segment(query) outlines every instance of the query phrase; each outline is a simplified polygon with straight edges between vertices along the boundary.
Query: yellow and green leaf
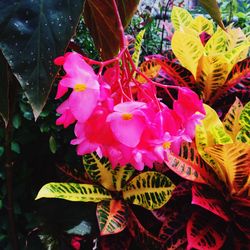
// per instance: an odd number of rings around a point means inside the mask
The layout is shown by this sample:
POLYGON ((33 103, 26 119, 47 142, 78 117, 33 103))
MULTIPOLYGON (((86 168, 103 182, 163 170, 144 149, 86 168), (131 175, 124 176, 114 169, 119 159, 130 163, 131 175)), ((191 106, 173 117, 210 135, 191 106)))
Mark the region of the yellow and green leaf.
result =
POLYGON ((42 198, 54 198, 67 200, 71 201, 86 202, 99 202, 103 200, 107 200, 111 199, 111 195, 107 190, 100 186, 96 185, 89 184, 69 183, 60 183, 52 182, 44 185, 40 190, 37 195, 36 200, 42 198))
POLYGON ((100 158, 96 153, 92 153, 92 154, 85 155, 83 158, 83 163, 87 173, 91 179, 93 181, 100 184, 107 189, 111 191, 120 191, 126 184, 129 179, 133 174, 135 169, 130 166, 119 166, 114 169, 112 169, 112 167, 108 159, 104 158, 100 158))
POLYGON ((237 143, 222 145, 215 145, 211 147, 206 148, 205 150, 221 167, 221 168, 225 169, 227 176, 227 184, 232 194, 239 193, 244 186, 248 179, 250 172, 250 146, 240 142, 235 142, 237 143))
POLYGON ((131 180, 126 186, 123 190, 123 198, 127 201, 136 205, 138 205, 150 210, 156 209, 162 207, 170 198, 175 187, 175 186, 168 177, 160 173, 152 171, 148 171, 150 172, 145 172, 138 175, 131 180))
POLYGON ((134 48, 134 52, 132 56, 133 61, 137 68, 139 62, 139 58, 141 50, 142 43, 144 34, 145 33, 145 29, 144 29, 140 31, 136 37, 135 45, 134 48))
MULTIPOLYGON (((145 61, 140 65, 139 70, 146 76, 151 79, 157 77, 161 68, 161 66, 156 62, 157 61, 153 59, 151 60, 145 61)), ((136 78, 137 81, 141 83, 145 83, 148 81, 145 78, 140 75, 137 75, 136 78)))
POLYGON ((190 13, 186 10, 182 8, 174 6, 171 13, 171 21, 175 30, 175 31, 180 30, 184 27, 188 27, 188 26, 191 22, 193 19, 190 13))
POLYGON ((204 104, 204 109, 205 107, 206 114, 205 118, 201 121, 201 124, 197 125, 196 128, 195 138, 198 151, 201 156, 212 168, 220 179, 225 182, 226 181, 225 170, 221 168, 221 167, 205 150, 206 147, 215 145, 216 144, 225 144, 232 143, 232 139, 231 138, 226 132, 223 125, 218 116, 215 110, 214 110, 209 106, 204 104))
POLYGON ((180 62, 182 66, 186 68, 192 73, 195 78, 198 64, 199 61, 204 52, 204 48, 201 41, 199 37, 184 32, 178 31, 177 31, 173 34, 171 45, 172 43, 172 49, 175 55, 180 62))
POLYGON ((103 236, 104 235, 114 234, 118 233, 122 231, 126 228, 127 224, 128 216, 128 212, 127 207, 125 202, 121 200, 116 200, 112 199, 112 200, 101 201, 101 202, 97 204, 97 218, 100 230, 100 234, 103 236))
POLYGON ((206 18, 202 16, 198 16, 190 22, 189 27, 197 32, 198 35, 204 32, 208 33, 209 35, 213 35, 214 31, 213 30, 213 23, 209 20, 206 18))
POLYGON ((199 60, 198 65, 196 80, 198 85, 203 92, 203 97, 205 101, 207 101, 214 96, 219 88, 224 85, 225 82, 229 73, 229 68, 227 60, 220 55, 214 56, 207 56, 203 55, 199 60))
POLYGON ((237 97, 235 101, 233 104, 230 108, 223 121, 223 124, 226 131, 231 137, 233 141, 236 141, 236 137, 239 132, 240 131, 242 126, 240 124, 240 116, 242 109, 243 111, 243 106, 241 102, 237 97))

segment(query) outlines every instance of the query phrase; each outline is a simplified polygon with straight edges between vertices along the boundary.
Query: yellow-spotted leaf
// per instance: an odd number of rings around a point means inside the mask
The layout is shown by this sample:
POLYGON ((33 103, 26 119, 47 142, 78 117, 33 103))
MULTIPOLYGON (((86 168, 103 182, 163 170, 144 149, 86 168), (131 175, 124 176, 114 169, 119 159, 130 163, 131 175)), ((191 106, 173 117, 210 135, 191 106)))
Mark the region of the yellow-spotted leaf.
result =
POLYGON ((213 30, 213 23, 209 20, 206 18, 202 16, 198 16, 190 22, 189 27, 197 32, 198 35, 204 32, 208 33, 209 35, 213 35, 214 31, 213 30))
POLYGON ((171 21, 175 30, 175 31, 180 30, 184 27, 188 27, 188 26, 193 19, 190 13, 186 10, 182 8, 174 6, 171 13, 171 21))
POLYGON ((241 129, 237 135, 236 139, 239 141, 240 141, 249 145, 250 145, 250 102, 248 102, 244 107, 242 111, 241 112, 239 120, 240 126, 241 124, 241 129))
MULTIPOLYGON (((145 61, 140 65, 139 69, 143 74, 149 78, 153 78, 157 77, 161 68, 161 67, 154 59, 152 60, 145 61)), ((136 78, 137 81, 141 83, 144 83, 148 81, 143 77, 141 75, 137 75, 136 78)))
POLYGON ((200 59, 198 64, 197 75, 196 79, 198 85, 202 91, 204 100, 207 101, 214 96, 219 88, 223 86, 226 80, 229 73, 229 68, 228 63, 226 59, 219 55, 215 56, 207 56, 203 55, 200 59))
POLYGON ((250 146, 240 142, 235 142, 237 143, 222 145, 215 145, 211 147, 206 148, 205 150, 220 166, 226 170, 227 178, 227 184, 230 189, 232 195, 241 191, 247 181, 250 174, 250 146))
POLYGON ((136 37, 135 45, 134 48, 134 52, 132 56, 133 62, 135 63, 136 67, 138 66, 140 53, 141 51, 141 49, 143 37, 145 33, 145 29, 144 29, 140 31, 136 37))
POLYGON ((224 30, 219 27, 218 27, 216 31, 208 41, 205 46, 205 51, 207 55, 217 55, 225 52, 229 50, 232 46, 232 42, 231 38, 224 30))
POLYGON ((127 201, 132 203, 143 207, 149 210, 153 210, 162 207, 170 198, 175 187, 175 186, 168 177, 160 173, 152 171, 148 171, 150 172, 145 172, 138 175, 131 180, 126 186, 123 190, 123 198, 127 201))
POLYGON ((126 228, 127 224, 128 216, 128 210, 125 202, 121 200, 116 200, 112 199, 112 200, 105 201, 101 201, 101 202, 97 204, 97 210, 96 212, 101 235, 106 235, 118 233, 122 231, 126 228))
POLYGON ((191 35, 187 33, 179 31, 176 31, 173 36, 171 44, 172 44, 172 49, 175 55, 183 66, 189 70, 193 75, 195 78, 196 76, 197 66, 200 59, 204 52, 204 48, 200 39, 198 36, 191 35))
POLYGON ((87 173, 91 179, 93 181, 100 184, 107 189, 111 191, 120 191, 126 184, 129 179, 133 174, 135 169, 130 166, 119 166, 114 169, 112 169, 112 167, 108 159, 104 158, 100 158, 96 153, 90 153, 92 154, 88 154, 83 157, 83 163, 87 173))
POLYGON ((109 192, 105 189, 100 186, 90 184, 68 183, 60 183, 52 182, 44 185, 40 190, 37 195, 36 200, 42 198, 54 198, 80 202, 99 202, 103 200, 107 200, 111 199, 111 196, 109 192))
POLYGON ((234 142, 236 139, 236 137, 242 126, 241 126, 239 122, 241 111, 243 110, 243 106, 241 102, 237 97, 235 101, 233 104, 230 108, 225 117, 223 121, 223 124, 226 131, 231 137, 234 142))
POLYGON ((205 118, 201 121, 201 124, 197 125, 196 128, 195 138, 198 151, 201 156, 213 169, 217 175, 221 180, 225 182, 226 180, 225 170, 208 154, 205 150, 206 147, 215 145, 216 144, 226 144, 231 143, 233 142, 231 138, 226 132, 223 125, 218 116, 215 110, 214 110, 209 106, 205 104, 204 105, 204 109, 205 107, 206 114, 205 118))
POLYGON ((242 32, 241 28, 235 28, 231 26, 233 25, 229 25, 226 29, 228 35, 230 36, 232 43, 231 42, 232 48, 239 46, 242 43, 248 40, 247 39, 247 38, 243 31, 242 32))

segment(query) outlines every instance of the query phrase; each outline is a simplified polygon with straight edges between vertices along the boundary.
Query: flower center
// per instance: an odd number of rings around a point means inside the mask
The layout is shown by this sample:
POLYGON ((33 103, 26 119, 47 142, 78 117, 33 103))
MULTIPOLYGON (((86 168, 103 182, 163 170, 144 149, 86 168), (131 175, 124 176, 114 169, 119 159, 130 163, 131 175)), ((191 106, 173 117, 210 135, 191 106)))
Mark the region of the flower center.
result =
POLYGON ((87 87, 86 84, 75 84, 74 89, 77 93, 78 92, 85 91, 87 87))
POLYGON ((162 146, 163 146, 164 149, 169 149, 171 144, 171 142, 166 142, 168 141, 164 142, 162 146))
POLYGON ((126 113, 122 114, 123 121, 124 120, 131 120, 133 116, 133 114, 129 113, 126 113))

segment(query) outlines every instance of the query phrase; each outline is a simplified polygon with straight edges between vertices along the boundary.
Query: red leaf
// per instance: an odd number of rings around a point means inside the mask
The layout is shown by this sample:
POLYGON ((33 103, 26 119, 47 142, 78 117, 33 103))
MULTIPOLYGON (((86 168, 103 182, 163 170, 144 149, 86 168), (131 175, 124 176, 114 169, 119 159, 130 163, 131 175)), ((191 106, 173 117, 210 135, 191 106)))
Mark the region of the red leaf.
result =
POLYGON ((188 222, 187 227, 188 250, 194 248, 198 250, 217 250, 221 248, 226 240, 225 225, 219 218, 205 212, 205 211, 203 212, 194 212, 188 222))
POLYGON ((223 197, 220 196, 215 192, 210 187, 201 185, 196 185, 194 184, 192 188, 192 204, 194 204, 200 206, 217 215, 226 221, 229 221, 230 219, 228 212, 227 204, 223 201, 223 197))

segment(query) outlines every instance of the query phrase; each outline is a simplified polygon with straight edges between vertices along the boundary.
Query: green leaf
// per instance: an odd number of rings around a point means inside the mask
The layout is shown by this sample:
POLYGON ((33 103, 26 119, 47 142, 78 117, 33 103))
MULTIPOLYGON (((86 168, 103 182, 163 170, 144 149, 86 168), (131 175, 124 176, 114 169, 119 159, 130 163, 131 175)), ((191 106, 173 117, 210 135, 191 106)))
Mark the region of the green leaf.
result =
POLYGON ((107 189, 111 191, 121 191, 122 189, 126 184, 128 180, 132 175, 134 172, 134 168, 127 166, 117 167, 113 170, 110 163, 107 158, 102 158, 100 159, 98 155, 95 153, 91 153, 93 154, 88 154, 83 157, 83 163, 87 173, 91 179, 93 181, 100 184, 107 189))
POLYGON ((218 25, 223 29, 225 29, 221 16, 220 10, 216 0, 199 0, 200 3, 206 10, 218 25))
POLYGON ((138 175, 131 180, 126 186, 123 190, 123 198, 127 201, 132 203, 143 207, 150 210, 156 209, 162 207, 170 198, 175 187, 169 178, 162 174, 157 172, 149 171, 151 172, 145 172, 138 175))
POLYGON ((174 6, 171 13, 171 21, 175 30, 175 31, 180 30, 181 30, 185 27, 189 27, 188 26, 192 21, 193 19, 190 13, 186 10, 182 8, 174 6))
POLYGON ((52 153, 55 154, 57 150, 57 146, 55 138, 52 136, 50 136, 49 141, 49 147, 52 153))
POLYGON ((115 200, 114 199, 107 201, 103 201, 97 204, 97 217, 99 225, 101 235, 106 235, 118 233, 124 230, 127 225, 128 216, 128 212, 127 207, 125 202, 121 200, 115 200))
MULTIPOLYGON (((86 24, 89 29, 91 34, 94 39, 95 44, 100 53, 102 59, 109 59, 113 57, 117 54, 119 49, 120 41, 118 26, 118 21, 115 17, 114 8, 113 10, 112 1, 108 0, 87 0, 85 4, 84 13, 84 19, 86 24)), ((128 25, 133 15, 136 11, 139 0, 116 0, 119 11, 120 16, 124 27, 128 25)))
POLYGON ((4 147, 0 146, 0 157, 3 155, 4 151, 4 147))
POLYGON ((17 115, 14 115, 12 122, 14 128, 17 129, 21 126, 21 118, 20 114, 15 114, 17 115))
POLYGON ((18 143, 16 142, 11 142, 11 150, 16 153, 19 154, 20 154, 20 147, 18 143))
POLYGON ((91 232, 91 224, 87 221, 84 220, 82 221, 77 225, 68 230, 67 231, 68 234, 84 236, 85 235, 89 235, 91 232))
POLYGON ((144 35, 146 30, 144 29, 140 31, 136 37, 135 45, 134 48, 134 52, 132 56, 133 61, 136 66, 137 67, 139 63, 139 58, 141 50, 141 49, 143 38, 144 35))
POLYGON ((9 91, 8 72, 8 65, 1 51, 0 52, 0 114, 2 117, 5 123, 5 126, 7 126, 9 113, 9 91))
POLYGON ((4 55, 14 74, 20 83, 32 107, 35 118, 38 117, 45 104, 51 88, 52 83, 57 73, 58 69, 53 63, 54 58, 63 54, 71 38, 74 33, 83 9, 84 0, 58 0, 50 1, 46 0, 28 1, 10 1, 4 0, 0 2, 0 46, 4 55))
POLYGON ((54 198, 63 199, 71 201, 90 202, 99 202, 103 200, 107 200, 111 199, 111 196, 109 192, 100 186, 88 184, 68 183, 60 183, 50 182, 52 183, 48 183, 41 188, 36 198, 36 200, 42 198, 54 198))

